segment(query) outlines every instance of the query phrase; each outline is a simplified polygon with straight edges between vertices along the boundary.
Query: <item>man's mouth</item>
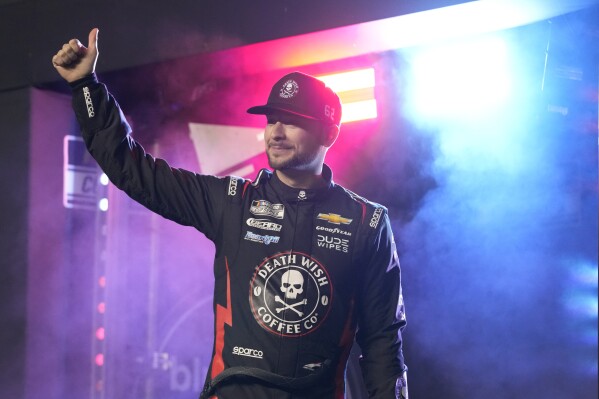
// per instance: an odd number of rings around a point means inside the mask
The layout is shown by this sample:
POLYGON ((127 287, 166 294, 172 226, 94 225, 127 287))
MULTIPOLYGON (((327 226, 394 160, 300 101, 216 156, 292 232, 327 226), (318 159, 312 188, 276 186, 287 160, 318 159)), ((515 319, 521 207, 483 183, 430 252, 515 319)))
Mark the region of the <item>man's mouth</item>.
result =
POLYGON ((268 146, 270 150, 279 151, 284 151, 292 149, 292 147, 291 146, 276 144, 272 144, 268 146))

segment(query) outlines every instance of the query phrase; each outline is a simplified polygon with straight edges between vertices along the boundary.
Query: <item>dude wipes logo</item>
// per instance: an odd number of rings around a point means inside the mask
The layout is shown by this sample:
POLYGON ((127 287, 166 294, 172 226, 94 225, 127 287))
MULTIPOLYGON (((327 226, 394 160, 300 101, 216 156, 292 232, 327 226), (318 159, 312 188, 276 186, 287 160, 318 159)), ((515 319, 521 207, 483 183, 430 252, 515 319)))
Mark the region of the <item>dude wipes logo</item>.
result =
POLYGON ((249 299, 254 317, 261 327, 274 334, 295 337, 308 334, 316 330, 326 318, 329 312, 333 291, 327 271, 322 264, 307 255, 300 253, 280 253, 265 260, 258 266, 251 282, 249 299))
POLYGON ((318 247, 321 247, 345 253, 349 253, 349 240, 343 238, 325 235, 317 234, 317 243, 318 247))

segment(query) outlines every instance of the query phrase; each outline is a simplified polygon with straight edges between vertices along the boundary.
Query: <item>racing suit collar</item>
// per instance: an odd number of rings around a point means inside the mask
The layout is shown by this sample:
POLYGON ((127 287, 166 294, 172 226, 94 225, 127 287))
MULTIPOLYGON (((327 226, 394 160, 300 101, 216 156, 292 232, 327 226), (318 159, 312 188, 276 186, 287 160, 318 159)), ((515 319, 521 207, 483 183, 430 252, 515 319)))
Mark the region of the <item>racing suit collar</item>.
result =
POLYGON ((322 176, 326 183, 324 187, 313 189, 302 189, 290 187, 282 182, 278 177, 276 173, 272 173, 271 183, 275 189, 284 200, 292 202, 295 201, 311 201, 317 199, 323 195, 334 186, 332 178, 332 171, 328 165, 323 164, 322 176))

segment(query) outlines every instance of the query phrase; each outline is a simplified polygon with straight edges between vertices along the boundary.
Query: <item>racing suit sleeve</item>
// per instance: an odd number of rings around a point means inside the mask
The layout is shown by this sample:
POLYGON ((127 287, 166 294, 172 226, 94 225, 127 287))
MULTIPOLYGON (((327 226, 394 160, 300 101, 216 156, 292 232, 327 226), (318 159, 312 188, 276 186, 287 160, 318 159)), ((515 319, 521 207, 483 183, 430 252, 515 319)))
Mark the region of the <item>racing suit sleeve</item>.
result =
POLYGON ((407 398, 407 383, 402 348, 402 331, 406 324, 401 287, 400 269, 394 240, 389 219, 384 211, 373 240, 370 240, 372 246, 369 252, 369 258, 359 292, 358 303, 358 328, 356 339, 362 350, 362 356, 360 363, 365 384, 369 394, 370 398, 383 399, 407 398))
POLYGON ((144 151, 143 147, 131 137, 131 128, 117 102, 104 85, 92 75, 71 83, 73 94, 72 105, 81 129, 83 138, 90 153, 115 186, 124 191, 133 199, 153 211, 180 224, 195 227, 213 241, 216 236, 225 196, 226 179, 196 174, 185 170, 173 168, 164 160, 153 157, 144 151))

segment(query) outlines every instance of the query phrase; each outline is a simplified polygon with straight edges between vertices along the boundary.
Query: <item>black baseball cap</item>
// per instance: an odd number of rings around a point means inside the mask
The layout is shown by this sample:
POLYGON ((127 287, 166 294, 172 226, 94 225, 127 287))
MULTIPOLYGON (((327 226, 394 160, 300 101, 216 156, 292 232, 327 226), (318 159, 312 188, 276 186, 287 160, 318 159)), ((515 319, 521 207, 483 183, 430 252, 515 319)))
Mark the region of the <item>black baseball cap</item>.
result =
POLYGON ((318 120, 328 124, 340 125, 341 115, 341 103, 337 94, 320 80, 312 76, 299 72, 293 72, 284 76, 276 82, 272 88, 266 104, 249 108, 247 112, 251 114, 262 114, 267 115, 275 111, 285 112, 304 117, 309 119, 318 120))

